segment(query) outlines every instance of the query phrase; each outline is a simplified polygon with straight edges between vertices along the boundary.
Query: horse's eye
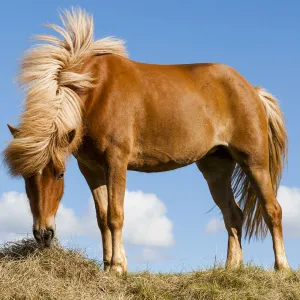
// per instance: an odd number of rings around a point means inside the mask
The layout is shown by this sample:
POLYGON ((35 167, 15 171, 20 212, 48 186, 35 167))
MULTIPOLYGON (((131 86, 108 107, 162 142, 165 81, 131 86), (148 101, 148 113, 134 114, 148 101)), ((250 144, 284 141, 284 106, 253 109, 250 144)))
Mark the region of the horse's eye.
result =
POLYGON ((64 173, 60 173, 57 178, 59 180, 60 180, 64 177, 64 173))

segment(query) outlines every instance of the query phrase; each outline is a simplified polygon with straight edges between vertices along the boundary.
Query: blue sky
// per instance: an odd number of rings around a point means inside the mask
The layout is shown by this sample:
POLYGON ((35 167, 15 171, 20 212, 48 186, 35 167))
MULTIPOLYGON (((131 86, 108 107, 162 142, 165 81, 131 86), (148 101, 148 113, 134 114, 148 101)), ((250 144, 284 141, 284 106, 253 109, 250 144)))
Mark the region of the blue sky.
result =
MULTIPOLYGON (((299 134, 300 37, 300 3, 296 1, 203 1, 88 1, 53 1, 5 1, 2 5, 0 23, 1 44, 0 135, 0 151, 4 148, 10 136, 5 124, 17 124, 22 107, 22 95, 13 80, 17 73, 18 60, 25 49, 32 45, 30 38, 33 34, 48 33, 49 29, 40 26, 46 23, 59 23, 58 9, 78 5, 94 15, 96 38, 112 35, 126 40, 131 59, 144 62, 168 64, 202 62, 220 62, 232 66, 254 85, 262 85, 278 98, 286 118, 289 137, 289 163, 284 172, 280 202, 284 209, 285 241, 288 258, 293 267, 299 266, 300 230, 300 194, 299 170, 300 139, 299 134)), ((152 203, 154 210, 160 208, 160 213, 143 226, 152 226, 154 222, 172 225, 165 233, 170 242, 165 245, 157 240, 162 230, 154 226, 151 234, 155 240, 152 245, 140 241, 135 243, 129 235, 126 244, 130 270, 149 269, 155 271, 175 271, 188 270, 211 266, 215 260, 224 261, 226 257, 227 235, 220 227, 221 216, 217 208, 208 212, 214 205, 205 181, 194 165, 174 171, 157 174, 145 174, 128 172, 127 190, 140 192, 139 214, 143 209, 143 203, 152 203), (166 213, 161 206, 161 202, 165 204, 166 213)), ((6 169, 0 165, 0 238, 14 237, 30 228, 31 220, 27 221, 29 227, 13 226, 22 222, 22 214, 15 214, 15 210, 10 210, 8 197, 2 194, 10 192, 24 193, 24 185, 22 180, 11 179, 7 174, 6 169)), ((89 209, 90 192, 76 165, 75 158, 69 161, 66 177, 65 195, 62 202, 64 209, 79 222, 83 222, 82 215, 86 214, 89 209)), ((243 242, 245 260, 268 266, 273 265, 273 251, 269 236, 264 242, 243 242)), ((62 240, 66 244, 87 248, 89 255, 101 258, 99 247, 100 240, 91 236, 74 236, 68 228, 62 240)), ((27 200, 19 194, 8 194, 16 201, 18 207, 27 200)), ((135 206, 130 206, 130 214, 135 214, 135 206)), ((140 223, 131 223, 138 227, 140 223)), ((134 198, 136 194, 129 194, 134 198)), ((127 234, 133 232, 128 229, 127 234)))

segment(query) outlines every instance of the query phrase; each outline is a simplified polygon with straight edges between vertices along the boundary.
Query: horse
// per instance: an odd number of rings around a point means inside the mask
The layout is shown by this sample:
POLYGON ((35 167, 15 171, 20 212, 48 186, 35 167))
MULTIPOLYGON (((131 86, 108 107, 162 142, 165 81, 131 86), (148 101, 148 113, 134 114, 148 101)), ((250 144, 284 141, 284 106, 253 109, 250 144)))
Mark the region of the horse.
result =
POLYGON ((268 229, 272 237, 276 270, 290 269, 284 247, 282 228, 282 211, 276 196, 285 161, 287 145, 287 135, 282 114, 277 99, 263 88, 253 86, 233 68, 219 63, 206 63, 171 65, 160 65, 137 62, 129 60, 123 40, 112 37, 94 40, 93 17, 79 7, 61 13, 62 26, 48 25, 60 34, 61 38, 49 35, 36 36, 42 42, 26 52, 21 62, 18 80, 25 93, 24 109, 17 127, 8 125, 13 137, 4 151, 4 159, 12 176, 23 177, 33 217, 33 234, 37 242, 45 247, 50 246, 55 234, 55 216, 64 190, 64 175, 68 157, 73 155, 93 195, 99 228, 102 236, 104 270, 120 273, 127 272, 127 261, 122 239, 122 231, 124 219, 124 198, 127 169, 142 172, 160 172, 172 170, 195 163, 205 178, 214 201, 221 210, 228 235, 228 244, 226 268, 236 268, 243 263, 241 240, 243 226, 247 237, 265 237, 268 229))

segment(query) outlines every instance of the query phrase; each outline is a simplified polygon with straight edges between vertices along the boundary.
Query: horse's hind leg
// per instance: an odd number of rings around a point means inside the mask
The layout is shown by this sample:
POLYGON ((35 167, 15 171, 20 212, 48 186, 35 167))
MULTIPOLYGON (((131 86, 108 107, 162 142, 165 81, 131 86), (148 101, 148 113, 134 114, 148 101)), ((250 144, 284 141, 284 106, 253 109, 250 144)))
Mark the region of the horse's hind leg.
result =
POLYGON ((227 151, 222 149, 219 149, 214 153, 207 156, 197 162, 197 166, 202 173, 208 184, 212 197, 222 212, 226 229, 228 233, 228 248, 227 253, 226 268, 232 268, 237 267, 243 263, 243 256, 241 242, 243 219, 243 214, 241 210, 238 206, 235 200, 231 186, 231 177, 235 166, 235 162, 227 151))
POLYGON ((103 255, 104 271, 109 271, 110 270, 112 255, 112 239, 110 230, 107 223, 107 214, 108 204, 107 189, 104 172, 101 171, 96 173, 92 171, 82 163, 78 162, 79 169, 84 176, 89 186, 92 193, 95 205, 96 212, 98 225, 101 232, 103 251, 103 255))
POLYGON ((284 247, 282 229, 282 211, 280 205, 276 199, 274 190, 272 185, 267 161, 264 160, 264 163, 256 163, 260 160, 256 159, 250 158, 247 160, 253 162, 243 166, 244 171, 248 175, 260 201, 263 212, 263 217, 268 228, 269 228, 272 238, 273 242, 273 246, 275 257, 275 269, 281 270, 290 268, 287 260, 285 251, 284 247))

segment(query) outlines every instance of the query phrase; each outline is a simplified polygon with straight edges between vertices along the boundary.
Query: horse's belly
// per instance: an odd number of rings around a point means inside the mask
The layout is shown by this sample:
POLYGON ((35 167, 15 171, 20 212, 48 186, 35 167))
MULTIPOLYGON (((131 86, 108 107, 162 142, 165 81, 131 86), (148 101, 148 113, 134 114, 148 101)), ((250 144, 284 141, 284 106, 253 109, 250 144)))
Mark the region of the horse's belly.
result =
POLYGON ((143 172, 149 173, 160 172, 168 171, 183 167, 194 162, 194 161, 182 163, 182 164, 174 162, 175 161, 163 162, 156 161, 150 160, 144 160, 139 162, 137 161, 128 164, 128 170, 143 172))
POLYGON ((172 154, 162 151, 155 150, 144 152, 139 152, 132 154, 128 164, 128 170, 138 171, 143 172, 160 172, 172 170, 183 167, 192 163, 196 161, 205 155, 207 151, 199 151, 200 149, 197 151, 192 151, 189 153, 181 153, 181 155, 175 155, 173 152, 172 154))

